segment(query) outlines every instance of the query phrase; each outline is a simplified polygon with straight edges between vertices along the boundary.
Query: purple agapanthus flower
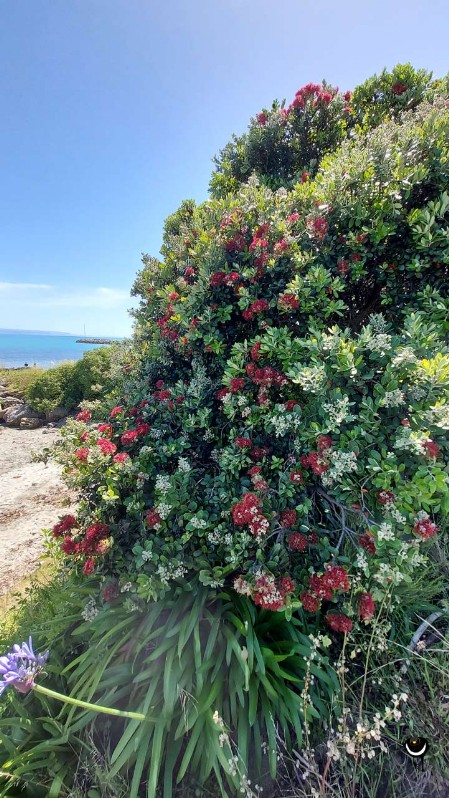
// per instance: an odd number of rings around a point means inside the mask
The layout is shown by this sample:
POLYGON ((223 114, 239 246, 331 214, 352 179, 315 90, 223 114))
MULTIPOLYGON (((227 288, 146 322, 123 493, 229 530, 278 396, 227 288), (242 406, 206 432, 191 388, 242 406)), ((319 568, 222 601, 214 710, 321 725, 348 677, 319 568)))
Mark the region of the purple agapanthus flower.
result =
POLYGON ((0 697, 8 686, 14 686, 20 693, 25 693, 33 688, 36 675, 41 671, 47 660, 49 655, 49 651, 39 654, 35 654, 32 645, 32 639, 30 635, 28 643, 23 642, 21 647, 16 643, 11 651, 4 656, 0 657, 0 697))

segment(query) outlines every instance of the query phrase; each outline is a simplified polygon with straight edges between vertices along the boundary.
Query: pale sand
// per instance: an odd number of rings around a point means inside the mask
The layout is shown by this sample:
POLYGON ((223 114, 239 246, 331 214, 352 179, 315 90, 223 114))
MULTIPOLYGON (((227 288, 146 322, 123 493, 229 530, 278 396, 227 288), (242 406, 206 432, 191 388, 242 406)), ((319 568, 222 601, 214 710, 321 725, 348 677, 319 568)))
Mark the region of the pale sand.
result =
POLYGON ((61 467, 54 463, 33 463, 30 459, 31 453, 50 446, 61 435, 58 428, 41 428, 34 430, 21 430, 0 426, 0 596, 15 588, 21 580, 35 569, 43 552, 43 541, 41 530, 53 526, 61 515, 74 511, 74 494, 68 490, 61 478, 61 467))

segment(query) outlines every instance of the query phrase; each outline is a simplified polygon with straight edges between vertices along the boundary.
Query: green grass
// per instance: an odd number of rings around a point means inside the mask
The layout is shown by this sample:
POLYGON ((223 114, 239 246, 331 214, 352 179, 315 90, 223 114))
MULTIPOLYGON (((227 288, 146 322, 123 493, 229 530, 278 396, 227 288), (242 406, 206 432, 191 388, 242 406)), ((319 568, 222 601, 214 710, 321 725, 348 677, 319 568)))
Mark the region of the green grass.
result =
POLYGON ((0 383, 7 383, 7 387, 11 392, 25 395, 30 385, 34 384, 38 377, 44 373, 44 369, 37 367, 27 367, 29 368, 11 369, 0 368, 0 383))

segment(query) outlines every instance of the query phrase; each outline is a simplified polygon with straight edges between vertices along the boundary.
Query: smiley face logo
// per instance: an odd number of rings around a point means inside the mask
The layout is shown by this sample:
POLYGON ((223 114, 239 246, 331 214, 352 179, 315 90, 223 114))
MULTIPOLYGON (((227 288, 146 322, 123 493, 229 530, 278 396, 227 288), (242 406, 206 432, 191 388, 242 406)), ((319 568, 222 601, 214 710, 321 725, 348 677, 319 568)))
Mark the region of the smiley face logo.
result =
POLYGON ((428 741, 421 737, 417 737, 415 738, 409 738, 404 741, 404 746, 406 753, 410 756, 414 758, 419 758, 424 757, 428 749, 428 741))

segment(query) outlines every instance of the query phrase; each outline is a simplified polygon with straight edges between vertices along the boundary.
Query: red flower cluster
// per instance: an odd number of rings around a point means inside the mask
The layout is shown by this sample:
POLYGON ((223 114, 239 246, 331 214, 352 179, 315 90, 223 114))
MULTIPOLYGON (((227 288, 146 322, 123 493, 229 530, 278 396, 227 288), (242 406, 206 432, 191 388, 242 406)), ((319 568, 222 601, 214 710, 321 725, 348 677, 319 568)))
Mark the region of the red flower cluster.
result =
POLYGON ((267 366, 263 368, 256 368, 252 375, 252 379, 255 384, 265 388, 275 385, 278 387, 282 387, 288 383, 287 377, 276 369, 267 366))
POLYGON ((390 491, 386 490, 382 490, 377 493, 378 502, 379 501, 382 505, 386 505, 394 502, 394 494, 390 491))
POLYGON ((247 310, 243 311, 242 315, 245 320, 253 320, 254 316, 260 313, 267 311, 269 308, 269 303, 265 300, 257 300, 251 304, 247 310))
POLYGON ((250 356, 252 360, 257 362, 260 358, 260 356, 261 342, 255 342, 257 343, 253 344, 249 351, 250 351, 250 356))
POLYGON ((139 437, 139 433, 135 430, 128 430, 121 435, 121 442, 123 446, 129 446, 133 444, 139 437))
POLYGON ((333 631, 347 633, 351 631, 353 627, 353 623, 351 619, 347 616, 343 614, 331 613, 326 616, 326 620, 328 624, 333 631))
POLYGON ((220 400, 224 399, 230 392, 228 388, 222 388, 224 389, 219 389, 216 393, 216 397, 220 400))
POLYGON ((333 444, 332 439, 328 436, 324 435, 320 435, 317 439, 317 450, 320 452, 324 452, 332 448, 333 444))
POLYGON ((322 579, 330 589, 334 591, 340 590, 345 592, 350 590, 350 585, 347 572, 344 567, 333 565, 328 565, 322 579))
POLYGON ((210 277, 210 286, 213 287, 218 287, 222 285, 224 280, 226 276, 226 273, 222 271, 220 271, 213 273, 210 277))
POLYGON ((278 257, 282 256, 282 255, 288 248, 288 242, 284 240, 286 239, 282 239, 274 243, 273 251, 274 255, 278 257))
POLYGON ((300 594, 300 599, 305 610, 309 612, 317 612, 320 606, 320 600, 317 596, 307 591, 305 591, 300 594))
POLYGON ((283 308, 293 310, 297 309, 300 305, 299 301, 295 295, 287 293, 279 296, 278 300, 278 304, 283 308))
POLYGON ((328 462, 323 455, 328 451, 328 449, 321 452, 310 452, 309 454, 301 456, 301 463, 303 467, 307 468, 311 468, 314 474, 319 475, 327 471, 330 467, 328 462))
POLYGON ((376 553, 376 548, 375 544, 374 537, 371 532, 367 532, 360 535, 358 539, 359 545, 370 554, 373 555, 376 553))
POLYGON ((415 522, 414 529, 415 533, 419 535, 424 540, 428 539, 433 536, 439 531, 439 527, 433 522, 429 519, 425 519, 415 522))
POLYGON ((90 411, 86 410, 82 410, 75 417, 77 421, 88 422, 91 420, 91 415, 90 411))
POLYGON ((300 219, 300 214, 298 213, 293 213, 287 219, 287 221, 293 223, 300 219))
POLYGON ((103 589, 103 600, 106 602, 110 602, 119 596, 120 591, 119 590, 119 586, 117 581, 113 581, 108 583, 107 583, 103 589))
POLYGON ((282 512, 280 518, 279 522, 281 526, 288 529, 295 525, 297 521, 297 512, 293 509, 287 509, 282 512))
POLYGON ((97 446, 100 448, 103 455, 106 456, 114 455, 116 453, 117 449, 116 445, 111 441, 105 438, 101 438, 96 441, 97 446))
POLYGON ((230 381, 230 389, 231 393, 235 394, 239 392, 244 388, 245 384, 245 379, 243 378, 232 378, 230 381))
POLYGON ((75 453, 76 458, 82 462, 86 462, 90 451, 88 447, 83 447, 81 448, 76 450, 75 453))
POLYGON ((254 596, 254 603, 262 608, 274 611, 281 609, 285 606, 285 600, 287 595, 295 591, 295 582, 289 577, 284 577, 278 586, 272 574, 263 574, 255 580, 255 588, 256 592, 254 596))
POLYGON ((290 535, 288 539, 288 544, 291 550, 301 552, 305 551, 308 545, 308 541, 306 535, 297 532, 290 535))
POLYGON ((240 501, 232 507, 231 511, 234 523, 238 526, 242 526, 248 524, 251 532, 255 537, 259 537, 267 531, 269 525, 267 520, 260 511, 260 498, 253 493, 247 492, 240 501))
POLYGON ((108 525, 102 522, 97 522, 91 525, 86 529, 84 537, 80 544, 79 549, 81 553, 90 555, 95 554, 101 554, 105 553, 102 545, 99 549, 99 543, 104 541, 108 537, 110 530, 108 525))
POLYGON ((160 524, 162 520, 160 515, 154 508, 150 508, 146 513, 146 521, 149 527, 154 529, 160 524))
POLYGON ((301 597, 305 610, 316 612, 320 605, 321 600, 329 600, 332 596, 333 592, 340 590, 345 592, 350 589, 349 579, 346 571, 343 567, 334 565, 328 565, 324 574, 319 575, 315 573, 310 576, 308 589, 301 597), (309 610, 309 606, 313 608, 309 610), (304 596, 306 600, 304 603, 304 596))
POLYGON ((396 95, 400 95, 407 91, 407 89, 406 85, 401 82, 395 82, 392 86, 392 92, 396 95))
POLYGON ((265 112, 261 112, 256 115, 256 117, 257 123, 261 126, 265 126, 268 118, 266 113, 265 112))
POLYGON ((362 593, 359 597, 359 603, 358 610, 361 620, 370 620, 373 618, 375 611, 375 604, 372 595, 369 593, 362 593))
POLYGON ((337 267, 340 274, 340 275, 345 276, 349 271, 349 266, 348 262, 344 259, 339 259, 337 267))
POLYGON ((114 418, 122 413, 124 409, 123 406, 116 406, 111 410, 110 415, 111 418, 114 418))
POLYGON ((116 463, 122 463, 126 461, 126 460, 130 458, 129 454, 125 452, 121 453, 117 453, 113 458, 113 462, 116 463))
POLYGON ((288 412, 292 412, 293 408, 299 404, 300 403, 295 400, 288 400, 284 403, 286 408, 286 409, 288 412))
POLYGON ((77 519, 72 515, 67 515, 57 523, 52 529, 53 536, 57 539, 67 532, 71 531, 71 529, 77 525, 77 519))
POLYGON ((439 454, 440 450, 439 446, 432 440, 427 440, 429 441, 424 442, 422 446, 425 451, 426 455, 430 458, 437 458, 439 454))
POLYGON ((234 439, 234 442, 238 448, 243 449, 251 449, 253 444, 252 443, 251 439, 242 437, 238 437, 234 439))
POLYGON ((151 428, 149 424, 146 422, 140 422, 136 427, 136 432, 137 432, 139 436, 144 435, 145 435, 149 432, 151 428))
POLYGON ((296 484, 302 484, 304 480, 304 478, 302 472, 298 470, 295 470, 290 473, 290 482, 292 482, 296 484))
POLYGON ((325 238, 328 228, 328 223, 324 217, 317 217, 307 221, 307 228, 312 237, 316 240, 320 242, 325 238))
POLYGON ((111 438, 113 433, 113 429, 111 424, 105 423, 106 424, 101 424, 97 426, 97 431, 101 433, 105 438, 111 438))
POLYGON ((264 456, 268 455, 270 451, 268 447, 264 446, 265 447, 254 447, 250 453, 250 455, 251 459, 255 462, 262 460, 264 456))
POLYGON ((172 394, 170 389, 166 389, 164 390, 158 390, 153 393, 153 397, 156 401, 165 402, 171 398, 172 394))
POLYGON ((225 242, 225 248, 228 253, 238 253, 244 251, 246 247, 246 241, 244 235, 241 233, 236 233, 233 237, 225 242))

